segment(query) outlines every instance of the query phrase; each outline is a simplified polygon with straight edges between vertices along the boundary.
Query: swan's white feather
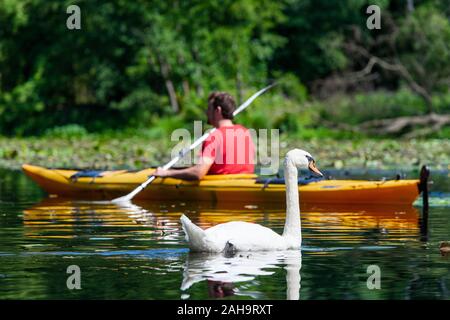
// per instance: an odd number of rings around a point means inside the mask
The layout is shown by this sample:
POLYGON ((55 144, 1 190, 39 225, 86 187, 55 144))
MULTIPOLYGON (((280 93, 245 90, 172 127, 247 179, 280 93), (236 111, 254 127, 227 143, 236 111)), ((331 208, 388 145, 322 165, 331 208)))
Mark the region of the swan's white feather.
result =
POLYGON ((228 242, 234 246, 237 251, 267 251, 278 250, 295 249, 300 247, 300 239, 293 239, 285 238, 268 228, 254 223, 236 221, 220 224, 205 230, 203 230, 191 222, 184 214, 181 220, 190 246, 193 251, 214 252, 222 252, 228 242))
POLYGON ((283 237, 272 230, 266 227, 253 223, 237 221, 220 224, 205 230, 207 241, 213 242, 222 250, 228 242, 234 246, 237 251, 253 251, 276 250, 281 250, 285 248, 285 243, 283 237))

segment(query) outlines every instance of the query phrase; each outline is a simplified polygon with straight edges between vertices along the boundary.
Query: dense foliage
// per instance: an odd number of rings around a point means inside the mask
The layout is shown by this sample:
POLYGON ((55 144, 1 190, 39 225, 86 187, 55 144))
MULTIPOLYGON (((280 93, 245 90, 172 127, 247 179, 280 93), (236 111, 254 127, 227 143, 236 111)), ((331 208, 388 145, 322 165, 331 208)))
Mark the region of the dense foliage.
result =
POLYGON ((131 128, 150 128, 154 126, 177 127, 195 119, 203 119, 206 96, 213 90, 228 90, 241 102, 258 88, 275 79, 282 83, 241 119, 244 123, 258 127, 277 126, 288 132, 318 126, 317 117, 351 124, 383 116, 394 117, 397 111, 404 115, 419 115, 432 112, 448 113, 450 109, 448 90, 450 82, 450 13, 448 0, 388 0, 370 1, 381 6, 382 30, 369 30, 366 26, 368 1, 359 0, 334 1, 322 0, 212 0, 208 1, 82 0, 2 0, 0 7, 0 134, 7 135, 77 134, 131 128), (81 8, 81 30, 68 30, 66 8, 74 3, 81 8))

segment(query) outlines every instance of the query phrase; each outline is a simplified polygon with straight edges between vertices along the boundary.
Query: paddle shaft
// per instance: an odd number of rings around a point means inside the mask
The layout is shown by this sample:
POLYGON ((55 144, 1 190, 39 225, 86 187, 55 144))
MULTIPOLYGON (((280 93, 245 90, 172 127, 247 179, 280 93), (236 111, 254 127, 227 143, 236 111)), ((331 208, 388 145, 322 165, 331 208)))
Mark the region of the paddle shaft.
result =
MULTIPOLYGON (((181 159, 189 152, 197 147, 207 139, 217 128, 213 128, 213 129, 206 132, 198 139, 187 148, 180 151, 178 155, 161 168, 165 170, 169 169, 181 159)), ((111 201, 115 202, 130 201, 135 195, 144 189, 157 178, 153 175, 143 183, 127 195, 113 200, 111 201)), ((272 84, 262 89, 254 94, 233 112, 233 116, 237 115, 244 110, 259 96, 274 86, 276 84, 272 84)))

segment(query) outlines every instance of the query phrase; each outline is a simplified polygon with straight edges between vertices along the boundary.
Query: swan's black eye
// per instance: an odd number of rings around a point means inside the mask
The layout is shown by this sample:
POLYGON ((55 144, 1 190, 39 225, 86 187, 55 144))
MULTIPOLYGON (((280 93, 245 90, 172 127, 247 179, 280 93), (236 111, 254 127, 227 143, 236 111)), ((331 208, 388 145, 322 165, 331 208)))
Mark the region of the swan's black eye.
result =
POLYGON ((314 159, 311 157, 307 155, 304 156, 308 159, 308 162, 314 162, 314 159))

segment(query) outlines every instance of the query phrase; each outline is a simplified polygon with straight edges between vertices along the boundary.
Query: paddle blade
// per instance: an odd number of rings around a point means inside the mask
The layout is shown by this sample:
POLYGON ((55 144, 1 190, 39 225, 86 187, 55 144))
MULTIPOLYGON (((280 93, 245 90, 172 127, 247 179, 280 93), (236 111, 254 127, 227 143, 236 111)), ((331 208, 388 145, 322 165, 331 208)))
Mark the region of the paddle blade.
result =
POLYGON ((130 193, 129 195, 124 196, 111 200, 111 202, 116 204, 120 203, 129 202, 131 201, 132 197, 130 197, 130 193))
POLYGON ((112 203, 116 203, 130 202, 136 194, 140 192, 143 188, 142 185, 138 187, 130 193, 126 195, 112 200, 112 203))
POLYGON ((116 203, 129 202, 134 198, 134 196, 147 187, 150 183, 154 181, 156 177, 155 176, 151 176, 150 178, 135 189, 130 193, 126 195, 112 200, 112 203, 116 203))

